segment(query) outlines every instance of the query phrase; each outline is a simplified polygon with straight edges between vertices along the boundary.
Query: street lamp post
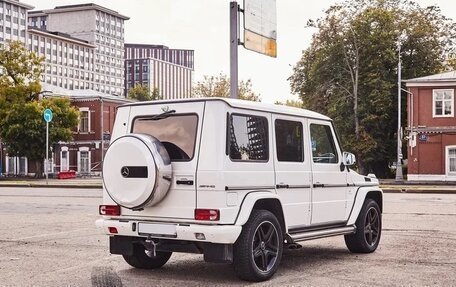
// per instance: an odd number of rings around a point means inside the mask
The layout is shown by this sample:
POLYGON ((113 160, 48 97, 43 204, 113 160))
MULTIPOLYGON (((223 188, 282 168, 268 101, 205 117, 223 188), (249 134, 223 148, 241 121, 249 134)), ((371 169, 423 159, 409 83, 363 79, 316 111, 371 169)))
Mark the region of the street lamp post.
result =
POLYGON ((401 36, 399 36, 398 41, 398 93, 397 98, 398 96, 398 115, 397 138, 397 155, 396 172, 396 176, 395 181, 398 182, 403 182, 402 157, 402 148, 401 125, 401 94, 402 90, 401 85, 401 36))

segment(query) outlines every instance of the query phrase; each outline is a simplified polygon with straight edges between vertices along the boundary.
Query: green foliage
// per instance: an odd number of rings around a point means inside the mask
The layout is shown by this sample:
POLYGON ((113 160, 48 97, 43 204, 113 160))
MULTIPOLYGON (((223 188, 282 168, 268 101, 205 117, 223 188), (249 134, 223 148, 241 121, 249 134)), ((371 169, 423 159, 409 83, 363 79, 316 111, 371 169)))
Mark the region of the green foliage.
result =
MULTIPOLYGON (((388 169, 388 162, 393 161, 395 157, 397 117, 397 68, 398 58, 397 41, 401 37, 402 78, 407 79, 437 73, 446 68, 445 64, 451 64, 451 55, 454 55, 456 27, 450 20, 441 15, 440 10, 434 6, 423 8, 412 2, 403 0, 370 0, 358 1, 351 0, 329 7, 322 19, 307 22, 309 26, 318 29, 314 35, 310 47, 304 51, 301 59, 294 68, 294 72, 290 79, 292 91, 301 97, 304 107, 325 114, 333 118, 344 148, 356 154, 361 173, 373 172, 382 177, 388 169)), ((402 104, 405 109, 405 95, 403 94, 402 104)), ((403 113, 403 124, 407 113, 403 113)))
POLYGON ((156 88, 151 92, 148 86, 139 84, 138 84, 128 90, 128 98, 131 99, 139 101, 143 101, 160 100, 163 98, 160 94, 158 89, 156 88))
POLYGON ((6 144, 7 152, 12 155, 26 156, 30 160, 41 160, 45 158, 46 150, 46 124, 43 118, 43 113, 46 108, 53 110, 53 118, 49 125, 49 140, 50 144, 62 141, 68 141, 72 139, 72 130, 78 123, 79 112, 73 107, 67 98, 47 98, 40 101, 30 101, 26 103, 15 103, 9 106, 9 109, 0 109, 0 125, 2 128, 0 131, 0 136, 6 144))
MULTIPOLYGON (((226 98, 230 96, 230 80, 228 76, 223 74, 219 74, 218 76, 204 76, 203 80, 198 82, 193 89, 193 93, 195 96, 208 97, 222 97, 226 98)), ((238 95, 240 99, 260 102, 261 100, 260 95, 256 93, 252 90, 252 83, 250 79, 246 81, 240 81, 238 87, 238 95)))
POLYGON ((286 100, 285 102, 277 101, 274 103, 277 105, 283 105, 293 107, 299 108, 303 108, 303 102, 300 100, 286 100))
POLYGON ((51 145, 60 141, 68 141, 72 139, 72 130, 78 123, 79 112, 71 106, 69 99, 65 98, 47 98, 39 101, 39 96, 41 92, 40 77, 43 59, 30 52, 19 42, 11 42, 0 48, 0 137, 10 155, 24 156, 37 163, 41 163, 46 154, 45 145, 46 140, 45 133, 45 122, 43 118, 44 109, 49 108, 53 111, 53 119, 50 125, 50 134, 49 141, 51 145))

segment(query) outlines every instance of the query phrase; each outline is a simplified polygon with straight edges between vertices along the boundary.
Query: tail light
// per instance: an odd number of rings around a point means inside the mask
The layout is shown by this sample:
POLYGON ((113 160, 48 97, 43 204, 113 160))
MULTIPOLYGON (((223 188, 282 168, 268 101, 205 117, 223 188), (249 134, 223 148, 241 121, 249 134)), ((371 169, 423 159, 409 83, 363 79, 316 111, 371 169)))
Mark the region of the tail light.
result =
POLYGON ((195 209, 195 220, 214 221, 218 221, 220 218, 220 211, 217 209, 195 209))
POLYGON ((118 234, 118 231, 116 227, 108 227, 109 232, 114 234, 118 234))
POLYGON ((99 208, 99 213, 100 215, 115 216, 120 216, 120 206, 118 205, 100 205, 99 208))

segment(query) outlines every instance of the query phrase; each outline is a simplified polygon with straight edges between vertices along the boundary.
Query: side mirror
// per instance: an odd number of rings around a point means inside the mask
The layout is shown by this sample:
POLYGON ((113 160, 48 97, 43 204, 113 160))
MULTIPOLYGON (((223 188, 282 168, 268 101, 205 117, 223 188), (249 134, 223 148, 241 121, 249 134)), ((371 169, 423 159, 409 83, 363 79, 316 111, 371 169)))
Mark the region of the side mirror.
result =
POLYGON ((351 166, 355 164, 356 163, 356 159, 354 154, 347 152, 343 152, 343 157, 342 161, 345 166, 351 166))

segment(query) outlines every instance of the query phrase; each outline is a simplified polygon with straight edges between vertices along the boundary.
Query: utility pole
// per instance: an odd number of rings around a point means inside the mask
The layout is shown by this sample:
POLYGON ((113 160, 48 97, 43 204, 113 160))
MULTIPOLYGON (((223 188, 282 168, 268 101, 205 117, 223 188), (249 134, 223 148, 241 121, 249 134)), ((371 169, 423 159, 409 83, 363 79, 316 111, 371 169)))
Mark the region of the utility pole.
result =
POLYGON ((395 181, 398 182, 403 182, 402 157, 402 148, 401 125, 401 94, 402 90, 401 85, 401 36, 399 36, 398 39, 398 96, 397 94, 398 100, 398 116, 397 139, 397 155, 396 172, 396 176, 395 181))
POLYGON ((235 1, 230 2, 230 98, 238 99, 238 38, 238 3, 235 1))

